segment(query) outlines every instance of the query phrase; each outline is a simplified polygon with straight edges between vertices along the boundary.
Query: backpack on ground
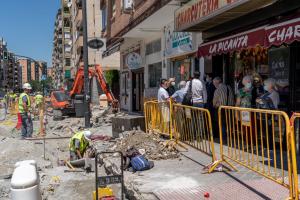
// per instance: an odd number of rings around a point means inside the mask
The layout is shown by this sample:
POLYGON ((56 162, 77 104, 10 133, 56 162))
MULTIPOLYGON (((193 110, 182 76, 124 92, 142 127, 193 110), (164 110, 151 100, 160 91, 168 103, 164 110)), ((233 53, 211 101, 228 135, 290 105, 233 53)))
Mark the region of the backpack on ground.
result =
POLYGON ((142 171, 147 170, 151 168, 151 165, 149 161, 142 155, 137 155, 139 156, 136 156, 132 158, 131 159, 131 165, 134 171, 142 171))

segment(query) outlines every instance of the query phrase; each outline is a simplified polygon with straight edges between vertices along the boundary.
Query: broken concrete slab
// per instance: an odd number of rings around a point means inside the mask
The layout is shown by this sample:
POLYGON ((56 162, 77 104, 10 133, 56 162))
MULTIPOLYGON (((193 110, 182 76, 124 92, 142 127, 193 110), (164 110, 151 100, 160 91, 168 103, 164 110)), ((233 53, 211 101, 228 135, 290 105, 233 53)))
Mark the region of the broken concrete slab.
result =
POLYGON ((118 136, 119 138, 119 134, 125 131, 137 130, 141 130, 145 131, 145 120, 144 116, 134 115, 129 115, 125 116, 117 116, 112 118, 112 129, 113 137, 117 138, 118 136))

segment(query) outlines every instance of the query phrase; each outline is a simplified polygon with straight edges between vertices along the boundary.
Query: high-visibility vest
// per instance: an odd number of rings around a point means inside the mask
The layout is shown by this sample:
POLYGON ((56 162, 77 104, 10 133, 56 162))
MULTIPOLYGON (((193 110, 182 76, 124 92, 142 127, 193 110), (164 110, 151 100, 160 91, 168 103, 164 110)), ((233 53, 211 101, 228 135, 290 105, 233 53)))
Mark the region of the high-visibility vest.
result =
POLYGON ((70 152, 71 151, 76 152, 75 145, 75 139, 79 140, 80 141, 80 145, 79 150, 81 154, 82 155, 83 155, 85 151, 89 144, 89 143, 84 137, 83 131, 76 133, 71 139, 69 145, 70 152))
POLYGON ((31 105, 30 99, 28 95, 29 94, 24 93, 23 92, 20 96, 18 104, 19 110, 20 113, 24 113, 25 111, 23 105, 23 97, 26 96, 27 100, 27 106, 30 107, 31 105))
POLYGON ((42 103, 43 101, 43 96, 39 94, 38 93, 35 97, 35 103, 38 104, 42 103))

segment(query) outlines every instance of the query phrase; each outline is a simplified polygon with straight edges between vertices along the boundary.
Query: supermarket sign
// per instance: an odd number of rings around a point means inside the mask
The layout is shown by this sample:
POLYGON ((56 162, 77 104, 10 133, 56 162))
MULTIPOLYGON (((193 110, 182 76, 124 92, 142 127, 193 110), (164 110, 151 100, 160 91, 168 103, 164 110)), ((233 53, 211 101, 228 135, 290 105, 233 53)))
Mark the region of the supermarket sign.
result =
POLYGON ((242 3, 248 2, 248 0, 192 0, 186 4, 182 7, 175 11, 175 30, 178 31, 182 31, 203 21, 213 17, 221 13, 226 11, 226 9, 231 9, 241 4, 242 3))

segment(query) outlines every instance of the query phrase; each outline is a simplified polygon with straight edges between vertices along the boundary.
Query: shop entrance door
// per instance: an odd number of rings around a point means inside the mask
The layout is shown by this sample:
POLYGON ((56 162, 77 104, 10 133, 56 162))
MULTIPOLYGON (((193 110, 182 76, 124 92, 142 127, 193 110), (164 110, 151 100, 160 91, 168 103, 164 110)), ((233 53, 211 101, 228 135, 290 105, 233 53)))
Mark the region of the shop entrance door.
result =
POLYGON ((143 110, 144 98, 144 70, 142 69, 143 70, 133 71, 132 74, 132 92, 133 96, 132 107, 133 108, 132 110, 136 112, 142 112, 143 110))

